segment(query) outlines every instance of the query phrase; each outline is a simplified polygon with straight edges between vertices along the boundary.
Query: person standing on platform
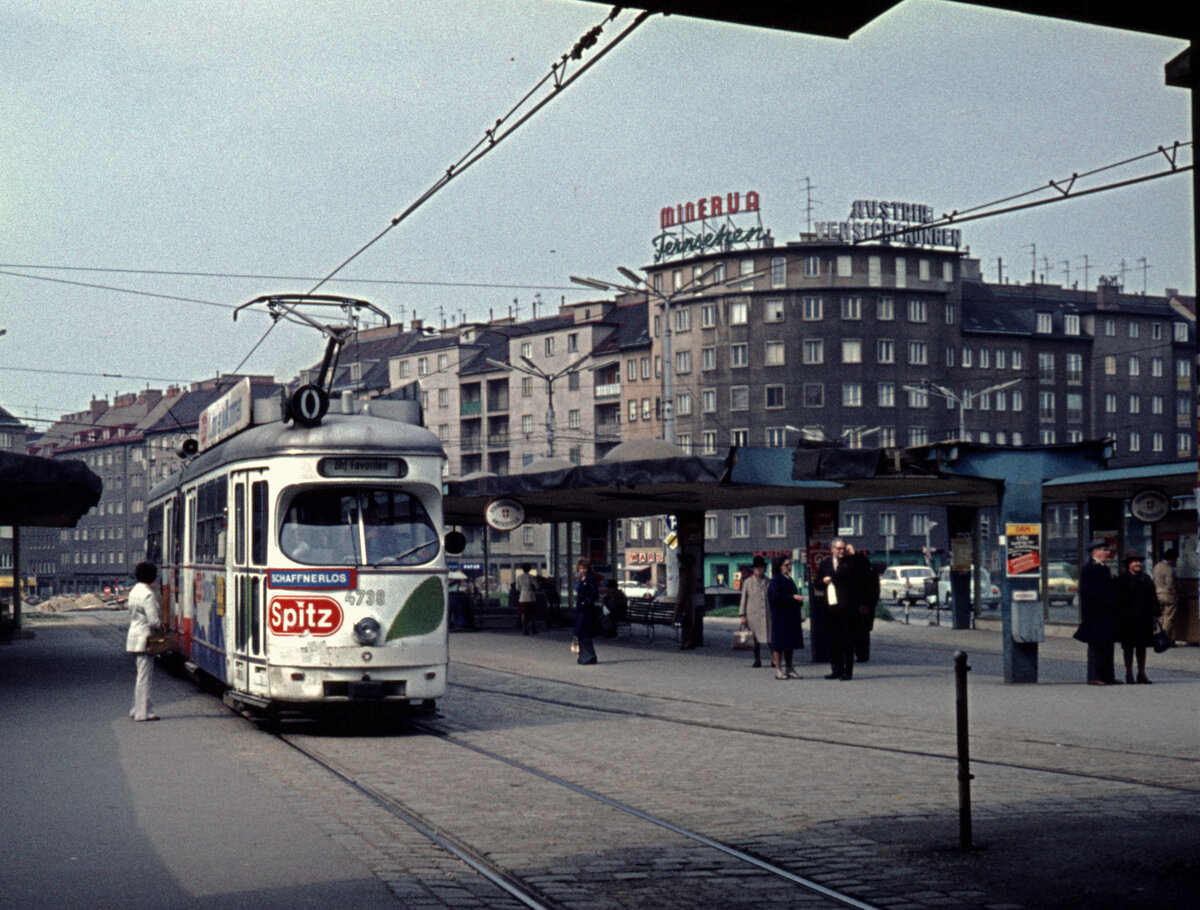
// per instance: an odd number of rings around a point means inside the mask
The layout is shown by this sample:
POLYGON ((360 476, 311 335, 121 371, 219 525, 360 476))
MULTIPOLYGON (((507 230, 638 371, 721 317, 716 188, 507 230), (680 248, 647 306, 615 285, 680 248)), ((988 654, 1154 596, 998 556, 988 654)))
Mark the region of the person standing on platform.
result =
POLYGON ((537 634, 536 619, 536 598, 537 588, 536 583, 531 573, 531 564, 527 562, 522 564, 522 572, 517 576, 515 583, 518 595, 518 614, 524 635, 537 634))
POLYGON ((754 658, 752 667, 761 667, 761 647, 764 642, 770 643, 770 630, 769 613, 767 607, 767 594, 769 583, 765 577, 765 558, 757 554, 753 559, 751 574, 743 578, 741 585, 741 596, 739 614, 741 623, 749 629, 754 637, 754 658))
POLYGON ((1101 539, 1094 539, 1089 545, 1090 557, 1080 570, 1078 590, 1080 605, 1081 622, 1073 637, 1087 644, 1087 684, 1096 686, 1115 685, 1121 682, 1114 677, 1114 643, 1116 639, 1116 597, 1115 584, 1106 562, 1112 554, 1107 542, 1101 539))
POLYGON ((874 627, 875 613, 880 595, 879 575, 874 569, 865 551, 856 551, 852 545, 847 544, 847 553, 854 564, 859 590, 859 607, 854 626, 854 651, 857 662, 864 663, 869 661, 870 653, 870 634, 874 627))
POLYGON ((1154 583, 1144 570, 1144 560, 1142 554, 1130 551, 1123 560, 1126 570, 1118 576, 1115 583, 1117 614, 1117 639, 1122 645, 1127 684, 1152 684, 1146 674, 1146 647, 1153 647, 1156 619, 1160 612, 1154 583), (1135 679, 1133 667, 1136 654, 1137 674, 1135 679))
POLYGON ((1161 624, 1172 644, 1176 641, 1177 626, 1179 618, 1175 568, 1179 553, 1177 548, 1171 547, 1162 553, 1162 558, 1153 568, 1153 578, 1158 602, 1162 615, 1161 624))
POLYGON ((791 576, 792 561, 790 556, 778 556, 773 561, 773 575, 768 587, 767 600, 769 614, 770 644, 776 679, 800 679, 793 666, 794 650, 804 648, 803 630, 801 624, 801 607, 803 600, 791 576))
POLYGON ((161 630, 162 618, 158 598, 151 586, 157 576, 157 567, 153 562, 142 561, 135 568, 135 578, 137 582, 128 596, 129 622, 126 645, 127 652, 134 654, 136 659, 136 671, 134 695, 130 716, 135 721, 156 721, 160 718, 152 712, 151 689, 153 666, 153 658, 148 651, 148 638, 150 634, 161 630))
POLYGON ((582 665, 595 665, 598 661, 594 646, 593 637, 600 632, 599 603, 599 590, 597 578, 591 571, 591 562, 586 558, 580 558, 577 563, 577 578, 575 586, 575 615, 574 634, 578 644, 579 654, 577 662, 582 665))
POLYGON ((828 604, 830 622, 831 672, 824 678, 831 679, 849 680, 853 678, 855 631, 859 616, 861 584, 854 559, 849 555, 844 540, 836 539, 833 543, 832 554, 821 562, 818 568, 816 585, 825 591, 828 604))

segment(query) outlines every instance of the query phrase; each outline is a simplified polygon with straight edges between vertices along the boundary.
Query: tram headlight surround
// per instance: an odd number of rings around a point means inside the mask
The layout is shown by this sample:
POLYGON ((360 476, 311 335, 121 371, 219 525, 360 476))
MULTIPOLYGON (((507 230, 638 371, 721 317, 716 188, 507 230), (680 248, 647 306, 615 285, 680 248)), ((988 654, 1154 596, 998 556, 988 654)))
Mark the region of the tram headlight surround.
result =
POLYGON ((368 616, 358 621, 355 625, 353 630, 356 639, 360 644, 370 646, 378 643, 382 632, 382 627, 378 620, 373 617, 368 616))

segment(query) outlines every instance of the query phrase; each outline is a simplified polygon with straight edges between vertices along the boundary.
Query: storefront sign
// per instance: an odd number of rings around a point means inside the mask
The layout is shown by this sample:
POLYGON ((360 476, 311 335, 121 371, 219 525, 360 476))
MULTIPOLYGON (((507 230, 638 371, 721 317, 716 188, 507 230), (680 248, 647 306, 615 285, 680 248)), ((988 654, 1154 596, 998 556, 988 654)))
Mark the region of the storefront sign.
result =
POLYGON ((736 226, 729 220, 732 216, 760 212, 760 198, 757 192, 749 191, 744 194, 735 192, 712 196, 660 209, 660 227, 663 231, 653 239, 654 261, 659 262, 674 257, 691 256, 738 247, 745 248, 755 244, 761 245, 773 240, 769 229, 763 227, 761 223, 751 226, 736 226), (702 223, 697 229, 691 229, 683 226, 698 221, 702 223), (717 219, 725 219, 725 223, 718 225, 706 223, 717 219))
POLYGON ((961 230, 928 227, 935 219, 932 207, 923 204, 868 200, 856 200, 852 205, 847 220, 838 222, 815 222, 814 229, 817 239, 844 242, 857 242, 883 237, 881 242, 914 246, 949 247, 958 249, 961 245, 961 230))

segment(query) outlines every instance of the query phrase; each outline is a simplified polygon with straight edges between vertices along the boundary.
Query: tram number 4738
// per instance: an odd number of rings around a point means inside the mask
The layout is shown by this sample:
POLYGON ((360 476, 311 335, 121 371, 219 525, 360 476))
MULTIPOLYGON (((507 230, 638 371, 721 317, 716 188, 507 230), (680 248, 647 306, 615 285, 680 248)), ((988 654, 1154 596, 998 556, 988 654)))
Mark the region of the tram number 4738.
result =
POLYGON ((278 635, 296 635, 331 636, 340 629, 344 620, 344 614, 340 604, 330 598, 320 597, 276 597, 270 601, 268 613, 268 623, 271 633, 278 635))
POLYGON ((384 590, 367 590, 359 589, 346 592, 345 598, 346 602, 349 606, 372 606, 381 607, 385 605, 385 594, 384 590))

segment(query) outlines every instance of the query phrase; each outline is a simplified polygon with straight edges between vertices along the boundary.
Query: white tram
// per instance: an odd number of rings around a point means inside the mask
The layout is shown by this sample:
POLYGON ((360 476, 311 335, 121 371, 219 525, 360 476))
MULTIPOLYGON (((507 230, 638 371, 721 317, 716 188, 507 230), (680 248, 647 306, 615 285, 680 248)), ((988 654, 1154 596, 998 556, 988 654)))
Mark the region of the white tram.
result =
MULTIPOLYGON (((226 686, 224 699, 235 708, 266 714, 366 702, 429 706, 445 692, 448 651, 446 571, 442 505, 443 448, 435 435, 415 422, 419 410, 416 401, 335 401, 333 411, 319 386, 307 386, 291 397, 253 401, 247 378, 201 415, 199 444, 183 471, 152 490, 148 515, 148 558, 161 567, 163 607, 179 659, 226 686)), ((454 551, 460 535, 450 535, 454 551)))

